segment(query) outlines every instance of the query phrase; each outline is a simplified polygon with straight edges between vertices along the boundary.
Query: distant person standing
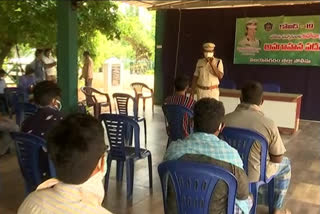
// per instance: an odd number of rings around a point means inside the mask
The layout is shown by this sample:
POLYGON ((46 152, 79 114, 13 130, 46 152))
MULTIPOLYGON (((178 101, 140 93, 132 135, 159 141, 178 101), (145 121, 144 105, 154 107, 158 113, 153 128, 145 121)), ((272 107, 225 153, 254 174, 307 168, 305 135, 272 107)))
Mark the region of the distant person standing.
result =
POLYGON ((5 97, 4 92, 4 90, 7 86, 5 81, 5 77, 6 73, 5 70, 1 69, 0 70, 0 114, 1 112, 3 113, 7 113, 8 111, 8 110, 5 97))
POLYGON ((18 84, 18 88, 21 89, 22 92, 23 90, 25 101, 28 101, 34 85, 36 84, 36 80, 34 75, 34 71, 31 65, 29 64, 28 64, 25 69, 25 75, 21 76, 19 79, 18 84))
POLYGON ((86 50, 83 54, 84 59, 82 71, 82 76, 81 74, 80 79, 84 78, 85 82, 85 86, 90 87, 92 87, 93 73, 93 61, 90 56, 90 53, 87 51, 86 50))
POLYGON ((44 64, 44 66, 46 77, 47 80, 56 82, 57 80, 57 72, 56 65, 57 65, 56 61, 52 56, 52 50, 50 49, 45 49, 44 52, 44 56, 43 54, 42 60, 44 64))
POLYGON ((34 60, 31 64, 32 68, 34 71, 35 76, 36 80, 36 82, 40 82, 46 80, 45 70, 44 68, 44 64, 42 60, 43 50, 39 49, 37 49, 35 53, 35 58, 34 60))
POLYGON ((215 43, 204 43, 203 46, 203 50, 204 58, 198 59, 192 82, 192 92, 197 94, 197 101, 204 97, 213 98, 219 101, 219 85, 220 81, 223 77, 224 73, 223 64, 221 59, 214 57, 214 53, 215 43))

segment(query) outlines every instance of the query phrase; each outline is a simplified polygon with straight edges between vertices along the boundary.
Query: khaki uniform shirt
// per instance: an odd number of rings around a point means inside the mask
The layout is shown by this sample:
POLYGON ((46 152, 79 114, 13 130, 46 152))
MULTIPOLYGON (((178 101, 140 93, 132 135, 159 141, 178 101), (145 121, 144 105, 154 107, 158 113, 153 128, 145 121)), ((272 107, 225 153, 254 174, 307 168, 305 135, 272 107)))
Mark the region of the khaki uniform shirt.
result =
POLYGON ((83 68, 82 71, 82 75, 85 80, 89 79, 93 79, 93 59, 92 61, 91 57, 89 57, 85 59, 84 62, 83 68))
MULTIPOLYGON (((194 74, 194 76, 198 77, 197 85, 208 87, 219 85, 219 78, 215 75, 213 70, 208 61, 204 58, 198 60, 194 74)), ((197 100, 198 100, 204 97, 210 97, 214 98, 218 100, 219 98, 219 92, 218 88, 210 90, 205 90, 198 88, 197 89, 197 100)), ((223 73, 224 72, 222 59, 214 58, 212 62, 214 66, 217 66, 219 70, 223 73)))
POLYGON ((239 42, 239 46, 246 47, 248 47, 259 48, 260 44, 260 40, 256 39, 253 41, 248 40, 248 39, 249 38, 245 37, 239 42))
MULTIPOLYGON (((224 120, 226 127, 235 127, 249 129, 257 132, 264 136, 268 142, 268 152, 273 155, 283 155, 286 150, 283 143, 278 129, 274 122, 270 118, 265 117, 259 106, 242 103, 243 104, 239 104, 235 111, 225 116, 224 120)), ((255 143, 251 149, 249 159, 249 166, 248 173, 250 182, 255 182, 259 180, 260 170, 260 151, 261 149, 259 144, 255 143)), ((271 177, 273 175, 277 172, 279 168, 279 164, 277 163, 270 162, 270 157, 267 153, 267 177, 271 177)))

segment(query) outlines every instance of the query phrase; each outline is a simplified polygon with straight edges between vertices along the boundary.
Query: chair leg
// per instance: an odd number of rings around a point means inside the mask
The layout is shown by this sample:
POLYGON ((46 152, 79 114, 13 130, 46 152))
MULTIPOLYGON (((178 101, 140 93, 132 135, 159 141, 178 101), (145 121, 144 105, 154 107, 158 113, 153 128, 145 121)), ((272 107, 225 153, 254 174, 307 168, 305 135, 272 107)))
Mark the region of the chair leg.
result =
POLYGON ((111 158, 107 158, 107 170, 105 178, 105 183, 104 185, 105 191, 106 193, 108 189, 109 175, 110 177, 111 165, 112 160, 111 158))
POLYGON ((122 183, 123 179, 123 171, 124 163, 123 161, 119 161, 118 159, 117 164, 117 168, 116 177, 117 181, 121 181, 122 183))
POLYGON ((143 98, 143 112, 145 112, 145 104, 146 100, 147 99, 143 98))
POLYGON ((154 115, 154 96, 152 96, 152 112, 154 115))
POLYGON ((111 115, 112 113, 112 107, 110 102, 109 109, 111 115))
POLYGON ((145 148, 147 148, 147 132, 146 119, 143 120, 144 124, 144 128, 145 140, 145 148))
POLYGON ((272 179, 268 184, 268 200, 269 214, 272 214, 274 209, 274 179, 272 179))
POLYGON ((148 161, 149 175, 149 188, 153 188, 153 183, 152 168, 152 157, 150 152, 150 155, 148 157, 148 161))
POLYGON ((126 161, 126 165, 127 179, 127 199, 131 199, 132 198, 133 190, 134 173, 134 160, 132 159, 130 159, 126 161))
POLYGON ((253 195, 253 205, 250 211, 250 214, 254 214, 256 213, 256 209, 258 200, 257 201, 258 197, 258 188, 259 188, 257 184, 255 183, 251 183, 250 186, 250 191, 253 195))

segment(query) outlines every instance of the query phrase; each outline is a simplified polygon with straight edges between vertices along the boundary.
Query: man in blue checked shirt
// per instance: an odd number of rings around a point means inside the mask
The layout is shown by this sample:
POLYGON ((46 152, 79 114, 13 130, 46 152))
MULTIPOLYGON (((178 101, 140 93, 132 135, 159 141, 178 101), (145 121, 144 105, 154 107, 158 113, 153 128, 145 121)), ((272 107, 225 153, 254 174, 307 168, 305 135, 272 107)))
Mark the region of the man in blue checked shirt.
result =
MULTIPOLYGON (((226 143, 227 142, 221 140, 217 137, 222 130, 224 126, 222 122, 225 112, 223 103, 218 101, 213 98, 203 98, 196 103, 194 107, 194 133, 183 140, 179 140, 172 142, 165 153, 164 160, 190 160, 198 162, 205 162, 220 166, 234 174, 237 179, 238 185, 237 195, 235 209, 235 213, 248 213, 252 205, 252 200, 249 196, 248 185, 248 179, 243 169, 243 163, 237 151, 226 143)), ((227 194, 227 190, 225 187, 214 192, 213 199, 217 195, 221 196, 220 200, 215 201, 211 201, 210 213, 223 213, 223 211, 226 207, 227 194), (219 201, 220 205, 216 203, 219 201)), ((169 202, 170 213, 175 213, 173 206, 169 202)), ((173 191, 169 189, 169 194, 173 191)), ((176 200, 168 200, 168 202, 176 200)))

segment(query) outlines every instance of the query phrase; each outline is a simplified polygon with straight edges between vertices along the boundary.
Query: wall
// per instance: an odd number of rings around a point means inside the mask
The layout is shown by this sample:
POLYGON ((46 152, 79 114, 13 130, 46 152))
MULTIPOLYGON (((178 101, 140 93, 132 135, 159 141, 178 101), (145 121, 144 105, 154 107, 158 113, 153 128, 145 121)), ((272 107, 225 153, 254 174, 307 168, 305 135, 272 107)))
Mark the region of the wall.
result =
POLYGON ((197 59, 201 56, 201 46, 203 42, 212 41, 216 44, 216 56, 223 59, 225 70, 225 78, 234 79, 239 87, 248 79, 264 82, 274 82, 280 84, 282 92, 303 94, 303 99, 301 119, 320 120, 320 99, 317 98, 320 91, 320 67, 259 65, 233 65, 233 56, 236 17, 256 17, 277 16, 284 15, 288 16, 301 15, 320 15, 320 4, 313 4, 311 5, 287 6, 248 8, 216 9, 196 10, 181 10, 180 35, 179 46, 178 43, 179 21, 179 10, 168 10, 166 14, 166 25, 163 47, 162 65, 164 82, 163 92, 165 96, 173 93, 173 81, 175 74, 175 67, 177 61, 177 74, 183 73, 192 77, 197 59))

